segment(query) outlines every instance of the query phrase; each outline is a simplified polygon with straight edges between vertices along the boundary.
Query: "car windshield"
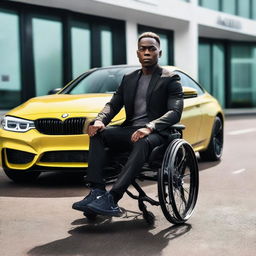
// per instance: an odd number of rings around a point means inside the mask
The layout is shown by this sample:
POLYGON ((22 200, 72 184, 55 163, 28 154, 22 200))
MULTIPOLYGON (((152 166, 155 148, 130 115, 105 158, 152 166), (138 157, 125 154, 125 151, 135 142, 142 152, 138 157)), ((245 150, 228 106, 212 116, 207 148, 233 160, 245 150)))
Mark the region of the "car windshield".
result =
POLYGON ((124 75, 125 74, 133 71, 139 68, 137 67, 118 67, 116 68, 110 68, 100 69, 96 70, 91 73, 90 73, 81 80, 77 82, 72 83, 72 84, 62 91, 62 93, 76 95, 76 94, 99 93, 111 93, 115 92, 118 87, 119 86, 124 75))

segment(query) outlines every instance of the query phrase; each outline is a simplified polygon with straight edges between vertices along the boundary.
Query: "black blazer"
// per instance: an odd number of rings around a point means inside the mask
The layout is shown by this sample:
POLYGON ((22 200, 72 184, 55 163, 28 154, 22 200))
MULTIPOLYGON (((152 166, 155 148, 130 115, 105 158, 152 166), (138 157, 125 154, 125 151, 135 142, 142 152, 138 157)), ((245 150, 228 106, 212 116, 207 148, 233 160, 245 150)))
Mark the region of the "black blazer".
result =
MULTIPOLYGON (((164 134, 169 130, 170 126, 179 122, 180 120, 183 108, 183 93, 179 75, 166 69, 164 69, 158 66, 153 74, 148 88, 146 100, 148 118, 155 131, 164 134)), ((110 122, 115 115, 120 111, 123 106, 125 107, 126 119, 122 125, 123 126, 128 126, 132 125, 131 120, 133 118, 134 106, 134 101, 139 79, 142 73, 142 69, 140 69, 124 76, 119 87, 111 99, 105 106, 101 112, 100 112, 95 120, 101 120, 106 126, 110 122)))

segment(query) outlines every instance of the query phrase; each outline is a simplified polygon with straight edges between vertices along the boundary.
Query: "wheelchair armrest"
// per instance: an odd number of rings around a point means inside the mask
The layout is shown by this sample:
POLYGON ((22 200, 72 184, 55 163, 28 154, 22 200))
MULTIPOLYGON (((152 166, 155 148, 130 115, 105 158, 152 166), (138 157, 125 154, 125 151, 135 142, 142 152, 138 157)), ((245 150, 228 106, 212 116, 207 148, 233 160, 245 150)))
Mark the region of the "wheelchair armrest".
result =
POLYGON ((184 130, 186 128, 185 125, 181 124, 175 124, 170 127, 177 130, 184 130))

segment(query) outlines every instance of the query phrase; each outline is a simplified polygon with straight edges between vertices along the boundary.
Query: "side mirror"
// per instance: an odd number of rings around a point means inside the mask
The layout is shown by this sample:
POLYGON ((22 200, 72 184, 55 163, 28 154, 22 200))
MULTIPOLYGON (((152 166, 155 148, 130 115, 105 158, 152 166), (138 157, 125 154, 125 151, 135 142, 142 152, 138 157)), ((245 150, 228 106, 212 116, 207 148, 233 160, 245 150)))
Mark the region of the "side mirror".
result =
POLYGON ((48 95, 50 95, 58 93, 62 88, 57 88, 53 89, 49 91, 48 90, 48 95))
POLYGON ((184 99, 193 98, 197 97, 198 95, 197 90, 193 88, 189 87, 183 87, 184 99))

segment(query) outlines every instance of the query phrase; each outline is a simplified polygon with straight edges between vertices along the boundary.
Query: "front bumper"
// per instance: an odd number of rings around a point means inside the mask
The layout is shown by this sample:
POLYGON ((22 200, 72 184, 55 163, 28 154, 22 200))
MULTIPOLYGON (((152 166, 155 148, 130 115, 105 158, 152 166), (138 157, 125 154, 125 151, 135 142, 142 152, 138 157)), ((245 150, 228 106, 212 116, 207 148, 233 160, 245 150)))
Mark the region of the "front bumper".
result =
POLYGON ((39 133, 38 131, 34 129, 24 133, 11 132, 0 129, 0 164, 1 166, 5 165, 8 169, 25 170, 35 167, 77 168, 84 168, 88 167, 87 159, 89 147, 89 136, 85 134, 73 135, 47 135, 39 133))

